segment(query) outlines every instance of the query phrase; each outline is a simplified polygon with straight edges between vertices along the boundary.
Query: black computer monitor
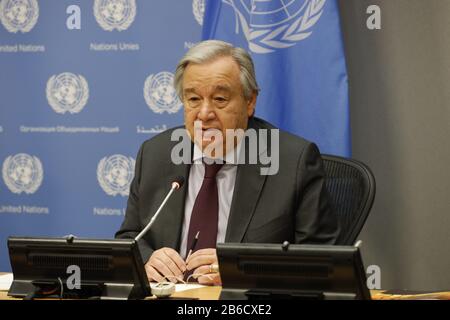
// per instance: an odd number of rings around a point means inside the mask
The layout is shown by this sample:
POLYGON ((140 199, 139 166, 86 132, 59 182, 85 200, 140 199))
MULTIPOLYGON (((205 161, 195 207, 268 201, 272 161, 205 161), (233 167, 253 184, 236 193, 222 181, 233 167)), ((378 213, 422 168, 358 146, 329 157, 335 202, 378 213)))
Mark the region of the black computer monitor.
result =
POLYGON ((7 295, 19 297, 39 297, 50 296, 70 298, 128 299, 140 299, 151 295, 151 289, 144 269, 144 265, 135 240, 122 239, 106 240, 83 239, 70 237, 66 238, 55 238, 9 237, 8 242, 9 255, 14 278, 12 285, 7 295), (75 266, 79 268, 80 274, 79 288, 67 287, 67 280, 73 273, 72 269, 67 270, 69 266, 75 266))
POLYGON ((221 299, 370 299, 370 292, 367 287, 366 276, 359 249, 351 246, 296 245, 223 243, 217 245, 217 251, 222 284, 221 299))

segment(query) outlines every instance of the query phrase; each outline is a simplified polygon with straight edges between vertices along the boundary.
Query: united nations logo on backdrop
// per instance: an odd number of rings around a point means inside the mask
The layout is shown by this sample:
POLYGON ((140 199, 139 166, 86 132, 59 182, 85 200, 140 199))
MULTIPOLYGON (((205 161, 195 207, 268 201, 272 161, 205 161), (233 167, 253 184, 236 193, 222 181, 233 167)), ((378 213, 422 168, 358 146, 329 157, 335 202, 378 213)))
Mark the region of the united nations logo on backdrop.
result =
POLYGON ((36 157, 23 153, 12 156, 8 156, 3 163, 2 172, 3 179, 6 185, 11 192, 19 194, 23 192, 27 194, 31 194, 37 191, 41 184, 43 179, 43 169, 41 161, 36 157))
POLYGON ((133 22, 135 18, 136 12, 136 4, 135 0, 94 0, 94 14, 97 22, 104 30, 108 31, 112 31, 115 29, 119 31, 126 30, 133 22))
POLYGON ((195 18, 199 25, 203 25, 203 20, 205 8, 205 0, 193 0, 192 4, 193 14, 195 18))
POLYGON ((54 75, 48 80, 46 88, 46 95, 49 104, 55 112, 62 114, 68 112, 72 114, 80 112, 86 105, 89 95, 89 88, 86 79, 82 76, 67 72, 65 72, 58 75, 54 75))
POLYGON ((119 195, 124 196, 128 196, 131 182, 134 176, 135 159, 118 154, 116 154, 109 157, 105 157, 101 159, 97 167, 97 177, 99 184, 106 194, 113 196, 119 195))
POLYGON ((166 112, 170 114, 178 112, 182 105, 182 103, 179 98, 173 85, 174 76, 172 73, 163 71, 165 72, 160 72, 155 75, 151 74, 146 80, 144 86, 144 97, 146 102, 150 109, 156 113, 161 113, 166 112))
POLYGON ((0 19, 5 28, 10 32, 15 33, 19 31, 23 33, 28 32, 34 27, 38 19, 39 15, 39 8, 37 0, 2 0, 0 3, 0 19))
POLYGON ((279 49, 287 48, 293 46, 300 41, 309 37, 312 33, 312 29, 322 15, 326 0, 302 0, 280 1, 254 0, 222 0, 222 2, 231 6, 235 13, 236 21, 235 29, 238 34, 240 24, 242 31, 248 42, 250 50, 255 53, 269 53, 279 49))

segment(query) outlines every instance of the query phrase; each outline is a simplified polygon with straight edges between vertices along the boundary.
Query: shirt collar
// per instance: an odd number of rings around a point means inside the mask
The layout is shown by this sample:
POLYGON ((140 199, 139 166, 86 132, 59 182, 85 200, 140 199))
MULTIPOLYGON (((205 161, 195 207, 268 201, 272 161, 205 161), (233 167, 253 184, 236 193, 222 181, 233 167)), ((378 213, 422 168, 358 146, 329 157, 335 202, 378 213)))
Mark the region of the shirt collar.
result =
MULTIPOLYGON (((226 154, 224 158, 222 157, 217 159, 221 159, 225 164, 236 165, 238 164, 239 158, 241 152, 242 142, 244 138, 239 141, 239 142, 235 148, 231 151, 226 154)), ((207 157, 202 153, 202 152, 200 148, 196 145, 198 144, 192 143, 194 144, 193 157, 192 159, 194 164, 198 164, 202 163, 202 159, 207 157)))

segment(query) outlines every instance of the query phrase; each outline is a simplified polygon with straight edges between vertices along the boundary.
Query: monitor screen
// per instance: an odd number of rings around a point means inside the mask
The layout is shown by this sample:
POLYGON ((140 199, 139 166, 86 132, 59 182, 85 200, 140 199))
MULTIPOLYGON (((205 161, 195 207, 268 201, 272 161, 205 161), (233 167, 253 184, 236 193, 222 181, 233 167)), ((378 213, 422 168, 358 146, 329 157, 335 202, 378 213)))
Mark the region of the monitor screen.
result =
POLYGON ((9 237, 8 242, 9 254, 14 280, 8 294, 9 296, 28 297, 45 296, 53 292, 55 297, 114 299, 140 299, 152 294, 137 243, 133 240, 124 239, 106 240, 71 238, 55 238, 9 237), (67 285, 68 280, 77 268, 79 272, 79 284, 77 289, 67 285))
POLYGON ((216 246, 222 283, 221 299, 359 299, 370 299, 370 293, 367 287, 365 273, 360 253, 359 248, 351 246, 296 245, 221 243, 216 246))

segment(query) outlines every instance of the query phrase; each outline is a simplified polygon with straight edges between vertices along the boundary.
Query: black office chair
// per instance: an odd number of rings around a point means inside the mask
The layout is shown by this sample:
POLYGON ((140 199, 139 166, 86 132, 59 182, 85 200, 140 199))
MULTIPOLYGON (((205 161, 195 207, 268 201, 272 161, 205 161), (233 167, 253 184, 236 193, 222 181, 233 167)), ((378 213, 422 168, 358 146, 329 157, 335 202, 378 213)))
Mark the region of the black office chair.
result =
POLYGON ((326 174, 326 186, 332 200, 332 204, 340 222, 341 229, 341 233, 336 244, 343 245, 353 245, 363 226, 367 218, 374 201, 376 188, 374 175, 368 167, 362 162, 352 159, 329 155, 322 155, 326 174))

